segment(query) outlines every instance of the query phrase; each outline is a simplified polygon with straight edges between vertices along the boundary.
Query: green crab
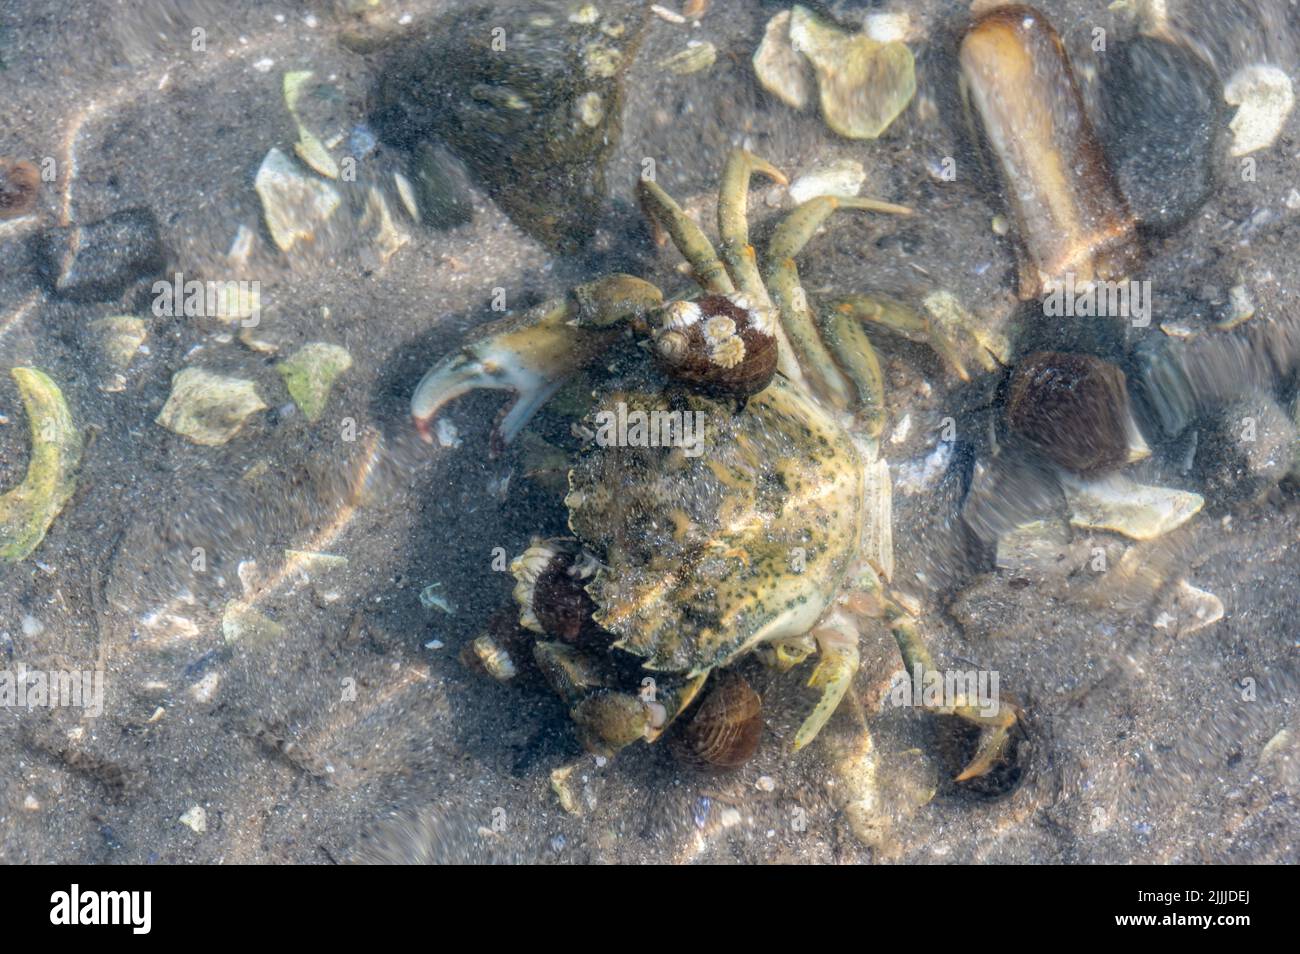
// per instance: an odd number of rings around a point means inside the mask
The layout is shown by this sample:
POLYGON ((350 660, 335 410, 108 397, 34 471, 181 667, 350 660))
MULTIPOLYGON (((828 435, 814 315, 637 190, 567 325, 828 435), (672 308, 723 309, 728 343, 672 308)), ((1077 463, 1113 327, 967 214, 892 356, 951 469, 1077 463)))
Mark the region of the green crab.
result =
MULTIPOLYGON (((564 299, 482 327, 474 340, 430 369, 414 393, 411 412, 423 436, 446 403, 475 388, 507 389, 518 395, 493 432, 494 453, 512 440, 565 380, 630 338, 641 345, 626 369, 597 388, 592 413, 577 430, 587 439, 567 477, 570 538, 538 539, 511 564, 521 625, 542 637, 532 647, 536 663, 569 704, 587 748, 607 755, 638 739, 653 741, 695 699, 711 672, 753 652, 782 670, 817 656, 808 684, 821 695, 793 737, 795 750, 810 743, 835 711, 859 667, 859 635, 884 620, 897 641, 908 670, 934 668, 912 617, 884 592, 893 572, 890 476, 876 444, 885 419, 880 367, 861 322, 888 321, 892 311, 858 298, 817 318, 801 286, 794 259, 832 212, 844 208, 908 215, 910 209, 866 198, 817 197, 800 204, 776 226, 761 264, 749 240, 746 207, 750 179, 757 172, 785 185, 781 171, 746 151, 734 150, 727 159, 717 207, 721 254, 671 197, 650 179, 638 183, 643 210, 685 257, 704 293, 667 302, 657 287, 630 275, 614 275, 577 287, 564 299)), ((1017 716, 1006 704, 993 716, 960 701, 942 710, 980 724, 982 740, 961 778, 983 774, 998 760, 1017 716)), ((515 671, 507 652, 485 634, 470 651, 499 678, 515 671)))

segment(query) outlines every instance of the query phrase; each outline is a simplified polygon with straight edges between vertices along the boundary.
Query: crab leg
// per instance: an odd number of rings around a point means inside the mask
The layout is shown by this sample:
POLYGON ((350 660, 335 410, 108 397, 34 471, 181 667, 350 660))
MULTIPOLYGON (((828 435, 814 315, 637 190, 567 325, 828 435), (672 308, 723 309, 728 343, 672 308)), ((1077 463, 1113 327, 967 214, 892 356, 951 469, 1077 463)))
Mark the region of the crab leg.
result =
POLYGON ((970 376, 961 357, 944 335, 938 332, 929 320, 918 312, 900 303, 867 295, 851 295, 836 300, 830 305, 833 311, 859 321, 875 323, 914 342, 930 346, 961 380, 968 381, 970 376))
POLYGON ((813 740, 836 710, 859 668, 858 631, 846 614, 834 613, 811 632, 819 648, 819 660, 808 682, 808 687, 821 690, 822 694, 811 713, 807 716, 796 733, 793 749, 797 751, 813 740))
POLYGON ((883 375, 874 348, 860 324, 839 310, 831 309, 821 320, 827 346, 833 351, 843 372, 855 386, 858 395, 859 419, 868 437, 880 437, 885 423, 883 375))
POLYGON ((746 211, 750 180, 753 174, 760 173, 783 185, 788 185, 788 180, 775 166, 743 149, 734 149, 729 155, 723 174, 719 195, 718 212, 718 226, 722 244, 722 255, 731 276, 740 289, 757 304, 769 306, 770 300, 761 279, 754 250, 749 241, 749 231, 746 211))
POLYGON ((729 294, 735 290, 733 283, 711 244, 700 228, 660 186, 652 180, 643 178, 638 181, 638 196, 647 217, 666 230, 680 252, 691 266, 700 285, 708 291, 717 294, 729 294))
MULTIPOLYGON (((950 706, 926 706, 927 710, 937 714, 955 715, 981 727, 981 732, 976 751, 969 763, 954 779, 959 782, 982 776, 988 773, 1003 756, 1018 718, 1015 706, 999 703, 995 713, 988 715, 982 705, 967 703, 963 697, 950 706)), ((910 675, 919 666, 924 673, 935 670, 933 659, 916 630, 916 621, 894 603, 887 603, 886 616, 900 650, 906 670, 910 675)))
MULTIPOLYGON (((840 198, 832 196, 820 196, 802 203, 780 223, 771 238, 767 253, 767 285, 780 309, 784 328, 796 350, 800 365, 813 380, 815 387, 829 400, 842 409, 847 409, 853 402, 850 383, 837 366, 818 333, 802 286, 794 260, 829 215, 838 208, 855 208, 909 215, 911 209, 866 198, 840 198)), ((868 375, 858 385, 860 390, 865 386, 870 395, 869 371, 857 367, 856 373, 868 375)))

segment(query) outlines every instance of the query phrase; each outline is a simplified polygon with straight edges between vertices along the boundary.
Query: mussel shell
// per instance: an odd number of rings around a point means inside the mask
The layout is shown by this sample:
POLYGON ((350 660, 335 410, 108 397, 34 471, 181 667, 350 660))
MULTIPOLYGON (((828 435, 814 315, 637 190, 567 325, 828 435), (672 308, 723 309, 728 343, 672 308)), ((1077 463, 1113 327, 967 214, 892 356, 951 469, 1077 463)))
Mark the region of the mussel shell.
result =
POLYGON ((762 736, 761 698, 743 677, 734 672, 724 672, 718 675, 686 725, 674 737, 672 748, 675 755, 682 761, 695 767, 722 770, 738 768, 747 762, 756 751, 762 736))
POLYGON ((1092 355, 1041 351, 1025 358, 1013 372, 1008 389, 1006 416, 1009 428, 1055 463, 1079 474, 1095 474, 1115 468, 1128 461, 1133 423, 1125 376, 1117 366, 1092 355))
POLYGON ((766 388, 776 370, 779 352, 771 317, 761 313, 742 295, 707 295, 695 300, 673 302, 663 310, 661 325, 654 332, 652 347, 660 368, 671 377, 707 393, 748 397, 766 388), (715 332, 719 326, 732 332, 721 336, 715 332))

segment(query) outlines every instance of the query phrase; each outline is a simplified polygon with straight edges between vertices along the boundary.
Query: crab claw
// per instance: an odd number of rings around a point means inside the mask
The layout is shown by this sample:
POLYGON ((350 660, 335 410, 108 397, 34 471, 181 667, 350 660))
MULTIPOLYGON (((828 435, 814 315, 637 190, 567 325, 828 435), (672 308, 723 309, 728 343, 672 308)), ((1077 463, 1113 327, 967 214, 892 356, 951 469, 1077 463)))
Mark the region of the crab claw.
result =
POLYGON ((567 377, 609 346, 618 331, 577 327, 571 324, 572 308, 566 301, 551 302, 520 316, 503 319, 484 326, 475 340, 442 360, 426 373, 412 396, 411 411, 417 429, 424 440, 432 444, 432 425, 439 412, 451 401, 475 389, 511 390, 517 396, 501 415, 493 434, 491 452, 495 455, 514 439, 541 406, 552 396, 567 377))

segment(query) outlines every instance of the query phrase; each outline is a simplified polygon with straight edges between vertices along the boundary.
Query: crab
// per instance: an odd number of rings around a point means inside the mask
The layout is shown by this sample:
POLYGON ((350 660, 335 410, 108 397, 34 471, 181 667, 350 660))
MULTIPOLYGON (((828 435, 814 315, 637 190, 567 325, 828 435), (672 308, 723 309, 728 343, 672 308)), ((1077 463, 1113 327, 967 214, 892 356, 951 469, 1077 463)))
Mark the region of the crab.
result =
MULTIPOLYGON (((886 590, 893 573, 890 477, 876 441, 885 423, 882 375, 863 320, 888 322, 894 310, 853 304, 815 315, 793 260, 837 208, 909 215, 908 208, 868 198, 815 197, 800 204, 775 227, 761 265, 749 238, 746 208, 750 179, 758 173, 784 185, 787 178, 771 164, 739 148, 727 158, 718 201, 719 254, 699 227, 658 184, 643 178, 637 187, 644 212, 685 257, 702 292, 668 301, 656 286, 630 275, 611 275, 574 288, 565 298, 484 326, 472 341, 431 368, 412 395, 412 417, 427 440, 437 415, 450 401, 474 389, 506 389, 516 394, 493 431, 492 452, 502 451, 566 380, 606 359, 630 338, 642 346, 593 393, 595 411, 576 430, 587 439, 568 475, 568 537, 537 538, 511 565, 521 626, 535 634, 534 660, 568 703, 586 748, 607 755, 637 740, 655 741, 699 694, 710 674, 752 653, 785 671, 817 656, 807 684, 821 694, 792 738, 796 751, 812 741, 836 710, 859 668, 859 634, 886 626, 896 640, 908 672, 934 669, 915 618, 886 590)), ((958 779, 984 774, 1000 759, 1017 716, 1008 703, 993 714, 960 700, 942 710, 981 727, 976 754, 958 779)), ((516 671, 505 650, 485 634, 470 651, 500 677, 516 671)))

